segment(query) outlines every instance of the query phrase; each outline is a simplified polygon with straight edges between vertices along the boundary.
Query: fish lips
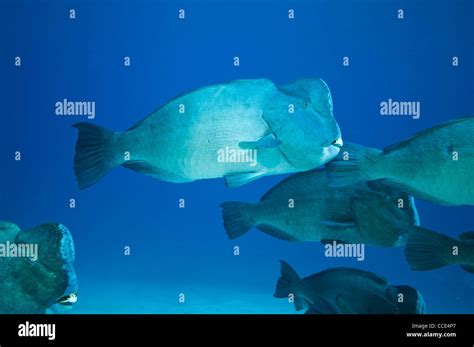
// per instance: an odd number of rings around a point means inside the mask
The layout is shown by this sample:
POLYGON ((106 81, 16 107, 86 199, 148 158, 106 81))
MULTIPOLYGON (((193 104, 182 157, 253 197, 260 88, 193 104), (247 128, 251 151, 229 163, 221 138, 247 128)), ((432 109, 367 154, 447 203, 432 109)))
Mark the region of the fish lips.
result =
POLYGON ((78 298, 78 294, 76 293, 71 293, 69 294, 64 296, 60 298, 56 301, 56 303, 64 306, 71 306, 75 304, 77 302, 78 298))
POLYGON ((337 147, 341 148, 343 146, 343 142, 342 137, 340 137, 336 138, 336 139, 332 141, 331 145, 337 147))
POLYGON ((307 151, 299 152, 295 152, 291 146, 287 147, 285 143, 279 145, 280 152, 281 152, 288 163, 300 171, 310 170, 325 164, 334 158, 338 155, 343 144, 342 138, 339 137, 329 142, 324 143, 309 153, 307 151))
POLYGON ((336 157, 339 153, 343 145, 343 141, 341 137, 338 137, 329 144, 324 147, 323 148, 323 159, 324 163, 325 163, 331 160, 336 157))

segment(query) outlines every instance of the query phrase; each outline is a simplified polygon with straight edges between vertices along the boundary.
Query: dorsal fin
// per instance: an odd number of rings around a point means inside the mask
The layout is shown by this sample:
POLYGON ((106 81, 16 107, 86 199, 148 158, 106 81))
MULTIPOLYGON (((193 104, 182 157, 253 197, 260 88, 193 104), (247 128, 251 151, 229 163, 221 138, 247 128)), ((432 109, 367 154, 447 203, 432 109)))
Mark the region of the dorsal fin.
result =
MULTIPOLYGON (((307 171, 293 174, 290 176, 284 179, 269 190, 261 197, 260 201, 263 201, 268 199, 278 190, 283 186, 289 182, 293 180, 298 179, 309 176, 324 175, 322 174, 326 172, 324 168, 318 168, 311 170, 307 171)), ((325 184, 327 183, 327 179, 325 175, 323 176, 325 177, 321 177, 321 184, 325 184)))
POLYGON ((317 277, 328 274, 333 273, 349 272, 353 274, 357 274, 361 276, 363 276, 371 280, 377 284, 382 286, 387 285, 388 287, 388 283, 387 280, 383 277, 374 273, 367 271, 354 268, 346 267, 337 267, 325 270, 324 270, 316 274, 309 276, 310 277, 317 276, 317 277))
MULTIPOLYGON (((417 138, 438 130, 445 127, 450 126, 454 124, 463 122, 465 121, 474 120, 474 117, 463 117, 465 118, 456 119, 445 122, 425 130, 419 132, 406 139, 396 143, 389 146, 384 149, 384 153, 387 153, 398 149, 405 146, 409 143, 417 138)), ((474 128, 474 124, 473 122, 473 126, 474 128)))
POLYGON ((195 89, 186 91, 186 92, 179 94, 172 98, 164 102, 161 106, 156 109, 150 114, 141 120, 132 125, 127 131, 133 130, 141 125, 145 122, 151 117, 155 115, 159 110, 169 104, 178 99, 186 96, 192 93, 194 93, 208 89, 216 89, 217 92, 224 87, 229 86, 252 82, 259 85, 260 87, 267 88, 271 90, 276 90, 276 87, 272 81, 268 79, 264 78, 258 79, 244 79, 234 80, 226 82, 199 87, 195 89))

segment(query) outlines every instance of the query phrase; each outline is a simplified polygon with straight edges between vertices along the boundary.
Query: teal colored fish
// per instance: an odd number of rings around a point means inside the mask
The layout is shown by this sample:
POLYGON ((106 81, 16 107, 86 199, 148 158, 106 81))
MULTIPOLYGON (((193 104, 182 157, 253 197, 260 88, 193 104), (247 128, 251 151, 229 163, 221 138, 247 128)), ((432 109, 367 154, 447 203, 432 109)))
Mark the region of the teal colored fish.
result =
POLYGON ((474 274, 474 232, 468 232, 462 233, 458 239, 429 230, 415 227, 411 229, 408 234, 405 252, 406 258, 412 270, 419 271, 426 271, 439 268, 450 265, 457 265, 466 271, 474 274))
POLYGON ((374 273, 353 268, 341 267, 333 268, 302 278, 296 272, 288 263, 281 261, 281 276, 277 282, 274 297, 291 299, 297 311, 304 310, 308 313, 327 314, 421 314, 426 313, 425 303, 420 293, 414 288, 406 285, 396 286, 390 285, 386 279, 374 273))
POLYGON ((38 314, 57 311, 59 307, 72 306, 77 300, 77 293, 78 287, 77 280, 73 265, 74 259, 74 243, 70 232, 66 227, 59 223, 44 224, 30 230, 22 230, 15 224, 8 222, 0 221, 0 251, 2 255, 0 261, 0 313, 31 314, 38 314), (32 251, 36 247, 36 254, 32 251))
POLYGON ((474 181, 473 177, 474 163, 474 117, 468 117, 447 122, 421 132, 382 151, 353 144, 346 144, 337 157, 326 165, 333 186, 341 186, 351 184, 355 182, 383 179, 384 183, 391 185, 416 197, 436 203, 446 205, 474 205, 474 181))
POLYGON ((267 79, 252 80, 241 80, 204 87, 177 97, 164 105, 125 132, 119 133, 88 123, 79 123, 75 125, 79 132, 76 148, 74 167, 79 187, 83 189, 97 182, 113 168, 120 165, 143 174, 167 181, 177 183, 224 177, 227 185, 232 187, 242 185, 264 176, 309 170, 319 166, 336 156, 342 143, 340 130, 333 116, 332 98, 328 86, 321 79, 302 79, 279 87, 267 79))
POLYGON ((419 223, 417 211, 412 197, 407 194, 379 183, 363 183, 338 188, 330 186, 325 170, 318 169, 292 175, 276 185, 264 195, 258 203, 226 202, 221 205, 224 224, 228 237, 232 239, 239 237, 254 227, 274 237, 290 241, 320 241, 327 242, 333 240, 349 243, 361 243, 375 246, 388 247, 401 246, 405 244, 406 229, 419 223))

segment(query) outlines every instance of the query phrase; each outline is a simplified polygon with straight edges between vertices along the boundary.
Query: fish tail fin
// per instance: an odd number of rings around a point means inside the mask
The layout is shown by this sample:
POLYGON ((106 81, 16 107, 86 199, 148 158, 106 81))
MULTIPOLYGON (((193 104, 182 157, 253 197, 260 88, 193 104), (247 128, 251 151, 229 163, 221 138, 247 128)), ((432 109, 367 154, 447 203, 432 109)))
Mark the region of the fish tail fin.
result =
POLYGON ((286 262, 280 259, 281 267, 281 274, 277 281, 275 290, 274 297, 279 298, 289 298, 292 294, 295 308, 298 311, 307 308, 311 305, 298 295, 301 283, 301 279, 297 272, 286 262))
POLYGON ((84 189, 96 183, 110 171, 114 167, 122 163, 118 159, 116 148, 116 141, 119 134, 99 126, 88 123, 78 123, 72 126, 78 129, 78 139, 76 144, 76 148, 74 160, 74 170, 77 180, 79 188, 84 189))
MULTIPOLYGON (((465 254, 470 258, 472 259, 474 255, 474 232, 472 231, 468 231, 470 232, 465 232, 459 235, 461 241, 466 242, 468 243, 467 247, 461 251, 465 254)), ((471 261, 471 263, 469 264, 461 265, 461 269, 462 269, 467 272, 474 274, 474 266, 471 261)))
POLYGON ((371 169, 371 163, 379 157, 383 152, 377 149, 372 148, 350 143, 346 143, 341 149, 337 157, 326 164, 326 171, 327 171, 331 186, 340 187, 350 185, 357 182, 363 181, 367 181, 375 179, 374 174, 371 169))
POLYGON ((419 227, 411 227, 411 229, 408 233, 405 251, 405 257, 412 270, 417 271, 425 271, 440 268, 455 262, 455 257, 453 254, 453 246, 460 244, 460 241, 448 236, 419 227))
POLYGON ((240 202, 235 202, 231 201, 229 202, 225 202, 220 205, 222 209, 222 216, 224 223, 224 227, 229 239, 233 239, 237 238, 241 236, 250 230, 255 224, 255 222, 251 216, 248 211, 251 204, 240 202))

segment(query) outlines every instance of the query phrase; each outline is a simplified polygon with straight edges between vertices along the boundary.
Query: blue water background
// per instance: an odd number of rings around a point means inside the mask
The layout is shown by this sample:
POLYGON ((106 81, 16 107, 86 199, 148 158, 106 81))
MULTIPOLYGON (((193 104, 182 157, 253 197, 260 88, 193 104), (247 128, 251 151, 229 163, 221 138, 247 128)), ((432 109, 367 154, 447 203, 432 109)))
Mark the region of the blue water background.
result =
MULTIPOLYGON (((454 266, 428 272, 411 272, 400 248, 386 249, 366 248, 366 260, 325 258, 320 243, 288 243, 253 230, 238 240, 228 241, 222 225, 219 204, 227 200, 254 201, 285 176, 267 177, 237 189, 225 188, 223 180, 209 180, 183 184, 170 184, 118 167, 93 187, 79 192, 73 172, 73 154, 77 134, 71 125, 85 117, 56 117, 54 104, 62 99, 96 101, 96 124, 122 132, 174 96, 201 86, 237 79, 266 77, 279 84, 301 77, 322 77, 333 93, 334 114, 342 130, 344 140, 382 148, 443 121, 473 114, 474 42, 472 24, 474 1, 147 1, 4 1, 0 1, 0 83, 1 87, 0 160, 0 217, 28 228, 50 221, 62 222, 72 230, 76 246, 76 269, 80 285, 79 300, 72 313, 258 312, 296 312, 286 300, 273 298, 274 284, 279 275, 279 259, 285 259, 303 276, 335 266, 354 266, 384 275, 393 284, 411 284, 423 294, 430 313, 474 313, 474 276, 454 266), (386 99, 421 101, 421 118, 381 117, 378 104, 386 99), (178 9, 186 10, 186 20, 178 20, 178 9), (14 67, 14 56, 21 56, 22 67, 14 67), (70 7, 76 9, 76 20, 68 19, 70 7), (186 199, 186 209, 178 209, 178 199, 186 199), (295 9, 295 21, 287 18, 289 8, 295 9), (131 56, 131 67, 124 67, 123 57, 131 56), (14 152, 20 150, 22 162, 14 161, 14 152), (404 9, 404 20, 397 19, 397 9, 404 9), (240 56, 240 67, 233 66, 233 56, 240 56), (452 67, 452 56, 459 57, 459 67, 452 67), (351 59, 348 68, 342 65, 344 55, 351 59), (131 246, 131 256, 124 256, 124 246, 131 246), (240 256, 233 256, 233 246, 240 246, 240 256), (76 209, 69 208, 69 199, 76 199, 76 209), (179 304, 178 294, 185 293, 185 303, 179 304)), ((416 200, 422 226, 455 236, 474 227, 474 207, 447 207, 416 200)))

